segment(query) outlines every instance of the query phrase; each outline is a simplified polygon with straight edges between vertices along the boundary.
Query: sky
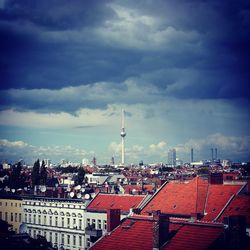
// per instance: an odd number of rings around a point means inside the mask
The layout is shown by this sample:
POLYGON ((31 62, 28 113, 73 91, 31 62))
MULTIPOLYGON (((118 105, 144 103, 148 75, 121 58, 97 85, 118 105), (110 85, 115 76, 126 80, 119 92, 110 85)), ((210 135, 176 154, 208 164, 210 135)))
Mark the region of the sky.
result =
POLYGON ((190 161, 190 149, 194 148, 194 160, 211 159, 210 148, 218 148, 218 158, 236 161, 249 161, 250 149, 250 93, 249 88, 250 70, 250 2, 246 0, 209 1, 201 0, 140 0, 136 1, 130 0, 70 0, 0 0, 0 161, 16 161, 23 158, 30 165, 37 159, 51 159, 54 164, 65 158, 73 162, 81 162, 83 158, 91 160, 95 155, 98 164, 109 164, 112 156, 118 165, 121 161, 121 110, 125 109, 125 126, 126 164, 144 162, 144 163, 167 162, 167 153, 169 149, 176 148, 178 158, 186 162, 190 161))

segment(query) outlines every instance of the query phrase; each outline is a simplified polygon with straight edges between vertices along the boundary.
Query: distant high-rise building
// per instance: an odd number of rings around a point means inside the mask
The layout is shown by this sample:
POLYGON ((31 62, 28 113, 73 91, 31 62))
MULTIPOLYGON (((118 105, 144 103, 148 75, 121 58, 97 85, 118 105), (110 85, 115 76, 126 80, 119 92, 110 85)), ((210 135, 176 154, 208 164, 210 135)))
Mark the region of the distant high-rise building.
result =
POLYGON ((191 162, 194 162, 194 151, 192 147, 191 150, 191 162))
POLYGON ((215 160, 219 159, 218 158, 217 152, 217 148, 215 148, 215 160))
POLYGON ((171 166, 176 166, 176 149, 170 149, 168 153, 168 164, 173 165, 171 166))
POLYGON ((49 167, 51 164, 51 160, 49 159, 44 159, 44 161, 45 165, 49 167))
POLYGON ((111 163, 110 161, 111 165, 113 165, 115 164, 114 156, 111 157, 111 163))
POLYGON ((94 156, 92 160, 92 163, 95 167, 96 165, 96 157, 94 156))
POLYGON ((121 132, 120 134, 122 138, 122 143, 121 141, 122 145, 121 154, 122 159, 121 160, 121 164, 124 165, 125 163, 125 138, 126 134, 124 124, 124 118, 125 112, 126 111, 122 110, 122 125, 121 132))
POLYGON ((211 149, 211 161, 215 160, 214 159, 214 152, 212 147, 211 149))

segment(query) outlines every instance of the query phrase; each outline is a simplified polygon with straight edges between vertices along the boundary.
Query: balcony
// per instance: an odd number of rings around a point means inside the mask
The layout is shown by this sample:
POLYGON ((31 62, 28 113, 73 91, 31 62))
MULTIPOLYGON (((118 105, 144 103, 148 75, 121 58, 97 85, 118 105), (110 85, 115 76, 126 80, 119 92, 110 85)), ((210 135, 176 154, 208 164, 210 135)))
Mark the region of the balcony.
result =
POLYGON ((97 229, 93 226, 95 225, 90 225, 86 227, 85 230, 85 234, 91 236, 91 237, 95 237, 98 238, 102 236, 102 231, 101 229, 97 229))

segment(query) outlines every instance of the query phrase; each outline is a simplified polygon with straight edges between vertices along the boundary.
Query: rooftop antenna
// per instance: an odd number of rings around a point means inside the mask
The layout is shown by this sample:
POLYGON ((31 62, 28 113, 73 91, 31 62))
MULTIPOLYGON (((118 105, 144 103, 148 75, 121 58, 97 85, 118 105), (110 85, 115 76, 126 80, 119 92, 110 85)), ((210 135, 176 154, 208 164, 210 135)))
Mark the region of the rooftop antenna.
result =
POLYGON ((122 159, 121 164, 124 165, 125 163, 125 135, 126 137, 125 127, 124 122, 125 124, 125 112, 123 108, 122 110, 122 126, 120 136, 121 134, 122 140, 122 150, 121 155, 122 159))

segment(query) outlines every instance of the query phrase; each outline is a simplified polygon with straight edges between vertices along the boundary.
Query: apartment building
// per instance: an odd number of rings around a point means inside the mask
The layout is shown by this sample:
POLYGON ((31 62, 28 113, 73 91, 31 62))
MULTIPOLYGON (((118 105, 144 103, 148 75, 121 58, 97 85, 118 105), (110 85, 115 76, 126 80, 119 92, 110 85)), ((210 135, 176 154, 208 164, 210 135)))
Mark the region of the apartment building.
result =
POLYGON ((28 233, 35 239, 38 235, 42 235, 55 246, 59 249, 67 249, 74 250, 85 249, 84 243, 85 239, 85 235, 84 214, 85 204, 82 199, 65 199, 59 198, 37 197, 30 197, 26 198, 23 198, 23 221, 27 226, 28 233))
POLYGON ((19 228, 22 222, 22 202, 21 198, 13 196, 3 196, 1 197, 0 198, 0 219, 1 219, 7 222, 11 225, 12 225, 13 230, 17 233, 19 233, 19 228))

